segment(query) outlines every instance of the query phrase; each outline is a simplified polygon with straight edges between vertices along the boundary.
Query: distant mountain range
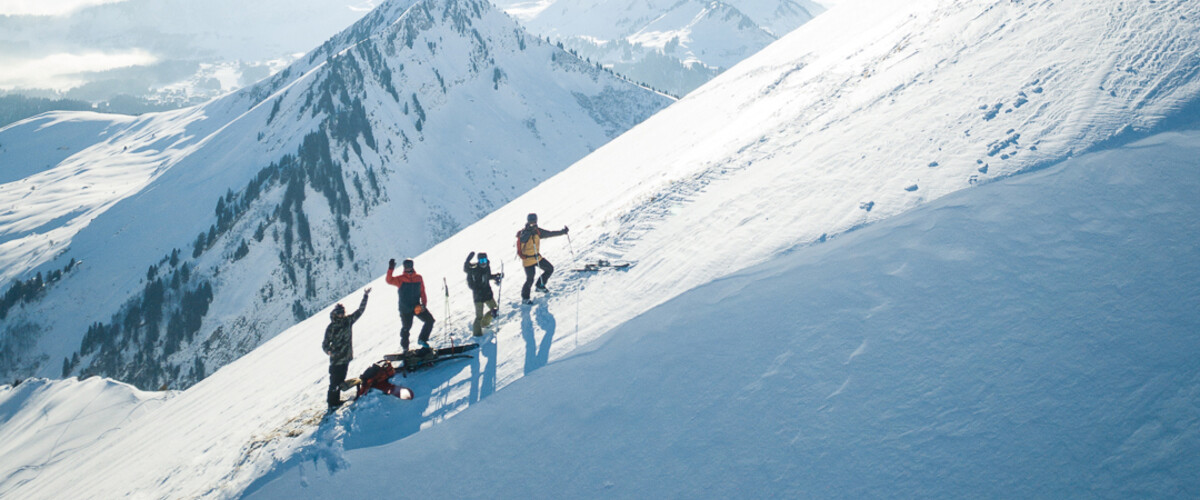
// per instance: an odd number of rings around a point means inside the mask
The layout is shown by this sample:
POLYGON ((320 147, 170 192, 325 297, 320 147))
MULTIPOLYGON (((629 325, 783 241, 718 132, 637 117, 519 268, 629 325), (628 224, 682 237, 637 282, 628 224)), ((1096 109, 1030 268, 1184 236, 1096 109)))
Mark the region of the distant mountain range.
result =
POLYGON ((316 0, 238 2, 233 0, 123 0, 89 5, 55 15, 0 15, 0 64, 8 70, 0 78, 0 94, 6 91, 31 97, 68 98, 91 102, 118 102, 114 109, 128 111, 135 109, 119 102, 139 99, 144 104, 177 107, 202 103, 218 96, 252 84, 280 70, 312 48, 361 18, 376 1, 316 0))
POLYGON ((497 4, 522 21, 531 32, 547 37, 584 57, 598 62, 634 79, 680 97, 824 11, 823 6, 808 0, 733 0, 723 1, 685 0, 552 0, 533 2, 498 0, 497 4))

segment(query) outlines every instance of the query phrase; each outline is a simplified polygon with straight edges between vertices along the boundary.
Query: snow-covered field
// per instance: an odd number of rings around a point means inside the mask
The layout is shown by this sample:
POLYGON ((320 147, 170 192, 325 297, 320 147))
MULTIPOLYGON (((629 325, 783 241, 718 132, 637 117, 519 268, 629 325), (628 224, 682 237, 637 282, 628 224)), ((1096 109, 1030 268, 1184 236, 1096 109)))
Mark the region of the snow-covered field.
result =
MULTIPOLYGON (((568 300, 536 305, 516 334, 491 337, 485 349, 524 351, 525 377, 493 395, 496 367, 489 358, 461 369, 477 397, 462 415, 409 437, 421 419, 445 405, 445 390, 405 403, 377 393, 358 403, 354 411, 321 424, 314 445, 251 487, 248 498, 333 498, 351 488, 353 498, 925 498, 1192 498, 1200 494, 1200 306, 1200 209, 1193 201, 1200 184, 1200 131, 1158 135, 1122 148, 1081 157, 1049 169, 971 189, 820 245, 802 247, 684 294, 614 329, 603 339, 543 367, 534 350, 569 351, 574 303, 568 300)), ((449 367, 420 379, 446 380, 454 375, 449 367)), ((637 288, 637 280, 622 275, 621 286, 637 288)))
MULTIPOLYGON (((468 251, 485 251, 507 268, 501 321, 473 360, 428 371, 403 381, 419 395, 411 402, 371 396, 321 422, 327 361, 319 347, 328 307, 195 385, 0 494, 19 496, 325 496, 550 497, 1195 496, 1197 489, 1197 299, 1196 191, 1200 114, 1200 6, 1193 2, 865 0, 841 4, 502 208, 415 258, 428 283, 449 282, 447 299, 430 287, 438 343, 464 340, 471 307, 460 269, 468 251), (520 280, 511 240, 528 212, 538 212, 544 228, 571 227, 571 238, 545 240, 542 253, 558 267, 550 296, 525 309, 515 303, 520 280), (569 270, 595 258, 631 261, 630 269, 587 275, 569 270)), ((394 292, 378 277, 367 312, 355 328, 354 374, 398 346, 394 292)))

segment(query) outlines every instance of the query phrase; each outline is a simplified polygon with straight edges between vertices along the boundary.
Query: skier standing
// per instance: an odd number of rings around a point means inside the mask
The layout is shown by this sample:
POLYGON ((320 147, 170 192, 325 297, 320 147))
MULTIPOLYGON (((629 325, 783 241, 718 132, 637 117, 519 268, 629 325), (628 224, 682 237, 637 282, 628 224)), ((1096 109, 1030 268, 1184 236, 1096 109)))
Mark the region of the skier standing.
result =
POLYGON ((326 329, 322 345, 324 351, 330 358, 329 376, 330 375, 327 401, 330 409, 336 408, 341 405, 340 392, 345 384, 349 363, 353 358, 352 335, 352 326, 361 316, 365 310, 371 288, 367 288, 364 292, 360 305, 354 313, 346 316, 344 306, 338 302, 330 313, 331 321, 326 329))
POLYGON ((393 275, 395 264, 395 259, 390 259, 386 282, 398 288, 399 304, 399 311, 402 323, 401 336, 401 352, 407 352, 409 344, 409 333, 413 323, 414 316, 422 321, 423 325, 418 338, 418 345, 424 349, 429 349, 428 340, 435 321, 433 315, 427 310, 427 299, 423 279, 420 275, 415 272, 413 262, 410 258, 403 261, 403 272, 399 275, 393 275))
POLYGON ((475 309, 475 319, 473 325, 473 336, 483 336, 482 328, 489 325, 496 315, 498 307, 489 282, 493 280, 499 283, 503 276, 501 273, 491 274, 489 261, 485 252, 477 253, 471 252, 464 263, 463 269, 467 276, 467 283, 473 294, 475 309), (473 265, 470 260, 478 254, 477 262, 473 265), (487 315, 483 314, 485 305, 489 308, 487 315))
POLYGON ((524 228, 517 233, 517 252, 522 261, 526 275, 526 280, 522 289, 522 299, 525 304, 531 303, 530 296, 531 287, 535 281, 536 268, 540 267, 543 271, 542 275, 536 280, 536 288, 542 292, 547 292, 546 284, 554 269, 550 262, 540 255, 540 239, 566 235, 570 229, 565 226, 561 231, 548 231, 538 227, 536 213, 530 213, 527 217, 527 222, 524 228))

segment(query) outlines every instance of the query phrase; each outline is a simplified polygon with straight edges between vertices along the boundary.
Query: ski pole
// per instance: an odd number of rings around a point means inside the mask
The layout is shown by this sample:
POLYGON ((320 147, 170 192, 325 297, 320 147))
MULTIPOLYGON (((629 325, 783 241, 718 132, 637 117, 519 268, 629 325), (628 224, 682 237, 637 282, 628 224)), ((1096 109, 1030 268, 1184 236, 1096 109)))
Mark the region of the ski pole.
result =
POLYGON ((444 290, 445 302, 444 306, 445 310, 444 316, 445 320, 444 325, 444 330, 446 333, 446 335, 453 345, 453 339, 450 334, 449 325, 449 297, 448 284, 446 278, 443 278, 444 290))
POLYGON ((577 258, 573 249, 573 247, 570 235, 567 232, 568 240, 568 246, 570 251, 572 255, 573 262, 573 266, 578 264, 577 258))
MULTIPOLYGON (((582 287, 575 295, 575 334, 574 336, 577 342, 579 327, 579 295, 582 291, 582 287)), ((577 268, 578 266, 578 260, 573 248, 571 238, 568 231, 567 235, 568 237, 568 246, 572 256, 572 267, 577 268)))

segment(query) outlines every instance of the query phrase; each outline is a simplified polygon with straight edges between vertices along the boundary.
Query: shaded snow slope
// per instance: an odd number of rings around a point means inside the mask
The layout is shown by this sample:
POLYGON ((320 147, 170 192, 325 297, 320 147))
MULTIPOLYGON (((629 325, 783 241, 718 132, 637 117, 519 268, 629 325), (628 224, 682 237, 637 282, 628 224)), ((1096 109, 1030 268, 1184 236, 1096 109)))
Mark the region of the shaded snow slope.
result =
POLYGON ((527 33, 487 2, 470 0, 388 1, 290 67, 255 86, 195 108, 119 120, 103 134, 79 134, 74 124, 96 119, 90 114, 61 114, 31 119, 0 129, 3 160, 16 166, 0 189, 0 280, 30 280, 82 260, 43 292, 30 293, 0 310, 0 373, 51 376, 103 374, 149 388, 190 384, 369 279, 390 258, 417 254, 546 179, 672 101, 594 67, 527 33), (47 144, 60 154, 44 158, 47 144))
POLYGON ((18 133, 6 133, 3 141, 0 145, 0 185, 5 185, 53 167, 77 152, 72 146, 79 144, 91 144, 134 119, 128 116, 96 113, 47 113, 31 121, 18 133), (38 132, 47 127, 55 127, 56 134, 42 134, 38 132))
MULTIPOLYGON (((394 494, 404 498, 618 498, 1111 497, 1193 497, 1200 493, 1200 369, 1193 359, 1200 350, 1200 210, 1192 200, 1200 185, 1200 131, 1160 135, 1119 149, 1084 156, 1047 170, 968 190, 824 244, 795 249, 754 267, 694 289, 614 329, 602 342, 549 365, 442 425, 400 440, 393 429, 412 417, 405 405, 385 399, 341 422, 322 424, 319 445, 262 480, 247 498, 345 497, 362 499, 394 494), (471 471, 445 480, 446 467, 471 471)), ((551 315, 570 325, 571 305, 534 306, 536 316, 551 315)))
POLYGON ((138 417, 153 411, 169 397, 168 393, 139 391, 129 385, 99 378, 81 380, 72 379, 62 380, 29 379, 15 386, 0 386, 0 458, 0 491, 10 490, 39 475, 46 468, 68 457, 78 449, 84 449, 138 417))

